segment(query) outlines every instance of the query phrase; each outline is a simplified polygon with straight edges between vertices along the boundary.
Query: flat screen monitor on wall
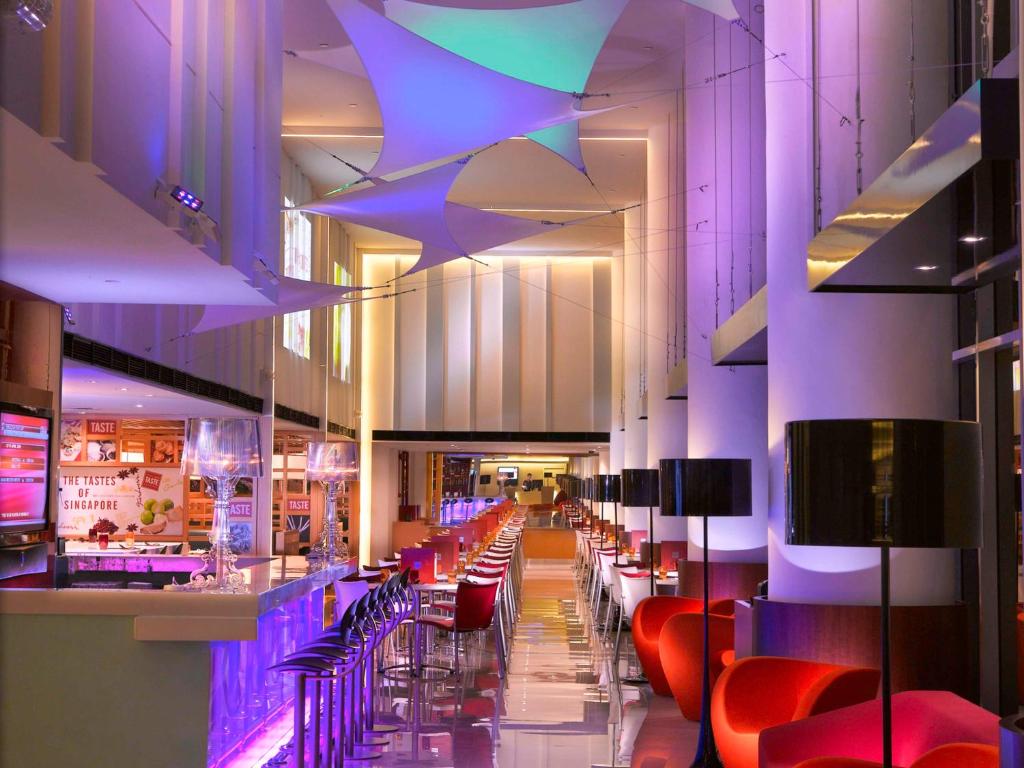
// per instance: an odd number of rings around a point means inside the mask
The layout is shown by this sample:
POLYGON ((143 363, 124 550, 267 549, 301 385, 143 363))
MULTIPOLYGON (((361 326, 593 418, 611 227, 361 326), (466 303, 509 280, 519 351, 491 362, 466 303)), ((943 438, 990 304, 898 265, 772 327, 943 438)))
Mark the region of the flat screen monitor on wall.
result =
POLYGON ((0 533, 11 533, 44 530, 48 524, 49 468, 52 428, 52 413, 45 409, 36 409, 0 402, 0 533))
POLYGON ((499 466, 497 469, 499 479, 503 481, 511 480, 515 481, 518 480, 518 466, 499 466))

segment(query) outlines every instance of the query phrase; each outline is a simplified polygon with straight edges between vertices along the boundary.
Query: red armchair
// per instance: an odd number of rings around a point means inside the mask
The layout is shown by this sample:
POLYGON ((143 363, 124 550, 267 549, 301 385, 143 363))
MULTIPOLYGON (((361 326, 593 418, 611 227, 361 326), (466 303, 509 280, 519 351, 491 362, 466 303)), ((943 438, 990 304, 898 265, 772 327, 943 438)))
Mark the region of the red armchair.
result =
MULTIPOLYGON (((923 755, 912 763, 908 768, 999 768, 999 751, 995 746, 972 743, 952 743, 937 747, 923 755)), ((881 763, 854 758, 838 757, 820 757, 806 760, 798 764, 795 768, 880 768, 881 763)))
MULTIPOLYGON (((684 718, 693 721, 700 720, 703 667, 704 628, 702 612, 678 614, 669 618, 663 626, 658 644, 661 665, 673 696, 684 718)), ((712 688, 724 668, 734 660, 734 620, 732 616, 709 615, 710 681, 712 688)))
MULTIPOLYGON (((999 732, 997 716, 948 691, 906 691, 894 695, 892 700, 894 730, 893 753, 894 764, 906 768, 948 768, 974 765, 954 761, 963 752, 976 752, 973 745, 998 746, 999 732), (966 749, 938 749, 965 742, 973 746, 966 749)), ((762 732, 759 743, 760 768, 791 768, 817 756, 835 756, 828 759, 848 761, 823 764, 858 766, 857 760, 870 767, 881 763, 881 701, 873 700, 770 728, 762 732)))
POLYGON ((758 743, 761 732, 767 728, 872 699, 877 695, 880 674, 879 670, 836 665, 779 657, 749 657, 734 662, 722 672, 712 694, 711 717, 720 756, 727 768, 758 768, 758 743))
MULTIPOLYGON (((665 622, 674 615, 686 613, 703 613, 703 603, 701 599, 675 596, 654 596, 641 601, 635 610, 632 622, 632 632, 634 644, 641 665, 654 693, 664 696, 672 695, 661 665, 659 647, 659 638, 665 622)), ((734 600, 710 600, 708 612, 718 615, 732 615, 734 611, 734 600)))

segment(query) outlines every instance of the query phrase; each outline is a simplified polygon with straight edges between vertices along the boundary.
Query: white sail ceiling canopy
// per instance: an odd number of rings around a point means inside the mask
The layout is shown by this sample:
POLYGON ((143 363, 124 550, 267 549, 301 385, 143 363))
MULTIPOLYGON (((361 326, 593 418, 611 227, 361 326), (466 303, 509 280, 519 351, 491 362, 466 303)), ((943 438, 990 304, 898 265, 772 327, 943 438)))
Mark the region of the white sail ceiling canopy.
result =
POLYGON ((564 225, 481 210, 447 201, 446 196, 466 161, 456 160, 426 171, 298 206, 298 210, 328 216, 350 223, 362 225, 419 241, 434 253, 448 253, 445 262, 539 234, 564 225))
POLYGON ((277 278, 277 303, 269 306, 218 305, 202 306, 203 312, 191 330, 191 335, 197 334, 233 325, 260 320, 275 316, 303 310, 327 307, 345 302, 347 294, 367 289, 361 287, 333 285, 283 277, 277 278))
POLYGON ((384 127, 383 146, 370 176, 384 176, 586 116, 587 112, 579 110, 579 94, 534 84, 488 68, 445 49, 375 12, 360 0, 328 0, 355 46, 377 96, 384 127))

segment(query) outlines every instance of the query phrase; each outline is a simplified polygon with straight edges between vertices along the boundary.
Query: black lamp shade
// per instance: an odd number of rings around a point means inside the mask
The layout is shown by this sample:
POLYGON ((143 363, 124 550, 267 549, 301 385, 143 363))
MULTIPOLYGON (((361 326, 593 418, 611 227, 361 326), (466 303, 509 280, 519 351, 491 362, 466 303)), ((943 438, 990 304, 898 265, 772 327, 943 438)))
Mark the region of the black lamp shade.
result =
POLYGON ((621 500, 624 507, 659 507, 659 487, 658 483, 659 473, 657 469, 623 469, 621 473, 621 500))
POLYGON ((976 548, 981 546, 980 511, 981 462, 979 425, 975 422, 902 419, 842 419, 789 422, 786 426, 786 482, 787 544, 803 545, 873 547, 885 544, 896 547, 942 548, 947 547, 976 548))
POLYGON ((619 502, 621 499, 621 481, 619 475, 605 474, 595 475, 594 500, 598 502, 605 503, 619 502))
POLYGON ((704 458, 700 459, 661 459, 660 464, 660 512, 662 516, 708 517, 729 517, 748 516, 752 515, 751 468, 751 459, 704 458))

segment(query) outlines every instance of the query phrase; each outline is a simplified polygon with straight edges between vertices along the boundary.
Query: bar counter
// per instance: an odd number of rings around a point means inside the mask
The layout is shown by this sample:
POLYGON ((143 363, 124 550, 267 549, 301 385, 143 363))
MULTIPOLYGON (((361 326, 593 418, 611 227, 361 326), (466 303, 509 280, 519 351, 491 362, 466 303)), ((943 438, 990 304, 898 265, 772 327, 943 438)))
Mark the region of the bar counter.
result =
MULTIPOLYGON (((230 766, 288 711, 292 689, 290 677, 267 671, 268 667, 323 628, 325 586, 355 570, 347 563, 307 574, 304 557, 240 558, 249 591, 236 594, 210 594, 152 589, 0 589, 0 734, 0 765, 41 766, 230 766)), ((167 569, 188 571, 199 562, 195 557, 167 555, 139 556, 109 552, 75 556, 80 568, 127 568, 144 574, 167 569)))

